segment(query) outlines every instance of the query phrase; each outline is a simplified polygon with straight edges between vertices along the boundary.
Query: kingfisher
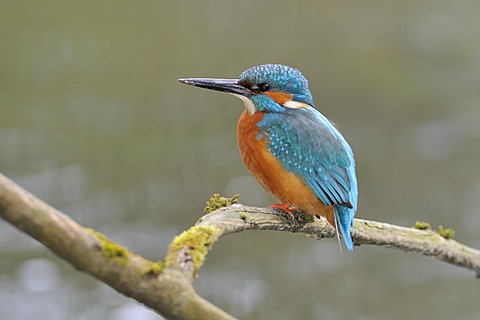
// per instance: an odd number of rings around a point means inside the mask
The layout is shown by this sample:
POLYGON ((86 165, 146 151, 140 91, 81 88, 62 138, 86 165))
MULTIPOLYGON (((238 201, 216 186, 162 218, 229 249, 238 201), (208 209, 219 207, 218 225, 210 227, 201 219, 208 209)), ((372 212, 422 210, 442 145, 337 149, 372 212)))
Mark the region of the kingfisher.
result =
POLYGON ((353 251, 352 237, 354 217, 357 207, 358 191, 353 151, 334 123, 316 109, 312 97, 307 80, 298 69, 279 64, 265 64, 248 69, 242 73, 238 79, 194 78, 177 79, 180 82, 189 85, 229 93, 241 99, 246 106, 237 123, 237 142, 244 164, 263 188, 282 203, 269 206, 278 208, 293 216, 293 210, 303 211, 307 214, 324 216, 336 230, 340 246, 340 233, 348 250, 353 251))

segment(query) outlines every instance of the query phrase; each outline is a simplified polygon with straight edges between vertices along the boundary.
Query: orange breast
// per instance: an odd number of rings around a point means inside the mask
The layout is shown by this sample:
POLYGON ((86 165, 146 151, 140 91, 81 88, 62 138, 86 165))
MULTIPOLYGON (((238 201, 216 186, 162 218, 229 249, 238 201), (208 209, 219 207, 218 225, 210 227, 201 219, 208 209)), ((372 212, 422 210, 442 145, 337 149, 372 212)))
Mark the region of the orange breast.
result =
POLYGON ((251 115, 244 111, 239 119, 237 129, 237 140, 244 164, 262 186, 267 191, 283 203, 289 202, 299 209, 309 214, 319 214, 326 217, 333 226, 334 224, 333 211, 333 207, 324 205, 316 196, 312 190, 296 175, 285 170, 280 161, 271 154, 267 147, 268 137, 260 135, 261 139, 256 139, 259 135, 259 130, 256 124, 263 119, 263 114, 257 111, 255 114, 251 115))

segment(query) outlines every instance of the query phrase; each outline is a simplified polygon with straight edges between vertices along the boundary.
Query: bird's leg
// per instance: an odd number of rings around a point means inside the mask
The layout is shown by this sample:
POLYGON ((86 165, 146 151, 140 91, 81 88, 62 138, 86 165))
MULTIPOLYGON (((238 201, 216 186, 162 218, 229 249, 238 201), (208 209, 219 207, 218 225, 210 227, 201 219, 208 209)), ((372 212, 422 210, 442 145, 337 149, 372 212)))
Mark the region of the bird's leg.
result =
POLYGON ((298 210, 294 207, 291 206, 293 205, 289 202, 286 202, 282 204, 273 204, 268 207, 271 208, 278 209, 288 214, 291 218, 295 218, 293 211, 298 210))

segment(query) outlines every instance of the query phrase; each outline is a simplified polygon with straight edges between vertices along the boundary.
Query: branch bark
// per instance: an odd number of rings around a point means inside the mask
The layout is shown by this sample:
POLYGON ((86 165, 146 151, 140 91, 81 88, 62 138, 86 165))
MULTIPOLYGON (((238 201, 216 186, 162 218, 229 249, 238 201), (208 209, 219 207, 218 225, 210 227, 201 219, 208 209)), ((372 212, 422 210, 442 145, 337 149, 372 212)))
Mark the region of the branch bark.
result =
POLYGON ((77 269, 91 275, 107 284, 119 292, 140 302, 156 311, 167 319, 234 319, 233 317, 196 294, 191 282, 183 276, 183 271, 176 268, 166 267, 161 263, 149 261, 108 240, 105 236, 81 226, 67 216, 48 205, 0 174, 0 217, 11 224, 42 243, 60 257, 68 262, 77 269))
MULTIPOLYGON (((314 235, 319 239, 335 237, 335 231, 324 218, 312 220, 311 216, 294 220, 280 215, 274 209, 250 207, 237 204, 216 210, 204 216, 191 228, 174 239, 164 262, 152 262, 109 240, 99 233, 81 226, 67 216, 48 205, 0 174, 0 217, 40 242, 77 269, 93 276, 107 284, 119 292, 144 304, 168 319, 233 319, 233 317, 196 294, 192 284, 209 250, 220 237, 232 233, 250 230, 272 230, 304 233, 314 235)), ((451 264, 466 268, 480 274, 480 251, 471 248, 452 240, 448 240, 434 232, 401 227, 378 222, 356 219, 353 239, 356 245, 367 244, 394 248, 433 257, 451 264)))
MULTIPOLYGON (((355 219, 353 239, 355 246, 370 245, 397 249, 407 252, 411 252, 432 257, 444 262, 473 271, 478 278, 480 274, 480 251, 467 246, 452 239, 447 239, 434 231, 403 227, 369 220, 355 219)), ((214 225, 219 227, 222 236, 227 234, 249 230, 271 230, 306 233, 315 236, 319 239, 336 237, 335 229, 323 218, 318 219, 308 222, 293 221, 286 216, 280 215, 275 209, 251 207, 236 204, 214 211, 201 218, 197 225, 214 225)))

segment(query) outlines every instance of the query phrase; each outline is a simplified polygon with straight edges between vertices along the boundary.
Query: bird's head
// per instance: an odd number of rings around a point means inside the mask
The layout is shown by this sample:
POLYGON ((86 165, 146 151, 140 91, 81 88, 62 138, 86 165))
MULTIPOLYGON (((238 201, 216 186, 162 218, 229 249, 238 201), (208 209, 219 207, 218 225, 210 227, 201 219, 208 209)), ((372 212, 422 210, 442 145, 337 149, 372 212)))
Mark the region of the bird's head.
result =
POLYGON ((241 99, 244 103, 249 114, 252 115, 257 111, 268 113, 273 112, 284 112, 290 109, 296 109, 314 106, 312 97, 308 87, 308 82, 301 72, 296 69, 286 66, 278 64, 265 64, 248 69, 242 73, 238 79, 191 78, 178 80, 182 83, 204 88, 230 93, 241 99))

